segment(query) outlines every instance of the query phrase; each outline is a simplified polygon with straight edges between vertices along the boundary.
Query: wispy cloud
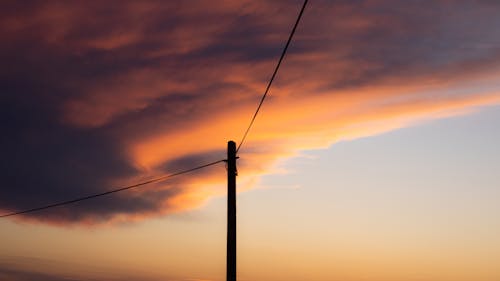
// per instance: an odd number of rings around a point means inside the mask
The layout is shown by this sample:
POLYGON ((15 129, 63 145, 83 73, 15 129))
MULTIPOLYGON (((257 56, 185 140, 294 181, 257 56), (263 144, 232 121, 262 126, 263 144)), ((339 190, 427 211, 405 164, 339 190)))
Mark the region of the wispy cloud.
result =
POLYGON ((11 256, 0 257, 0 279, 12 281, 31 281, 35 280, 40 281, 81 281, 85 280, 92 281, 103 280, 116 281, 133 280, 156 281, 174 281, 175 278, 156 278, 144 274, 132 272, 127 272, 122 269, 111 273, 109 272, 110 268, 103 266, 98 267, 94 266, 86 266, 65 261, 58 261, 31 257, 11 256))

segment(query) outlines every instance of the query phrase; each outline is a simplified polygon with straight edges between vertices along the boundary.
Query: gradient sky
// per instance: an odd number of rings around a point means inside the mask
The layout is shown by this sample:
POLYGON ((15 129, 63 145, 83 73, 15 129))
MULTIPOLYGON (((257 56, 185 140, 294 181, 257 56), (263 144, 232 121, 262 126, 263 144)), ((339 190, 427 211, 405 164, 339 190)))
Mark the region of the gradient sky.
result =
MULTIPOLYGON (((498 121, 500 117, 500 30, 500 4, 495 1, 413 1, 311 1, 276 81, 239 155, 238 198, 238 266, 240 280, 493 281, 500 280, 500 222, 500 161, 498 121)), ((2 171, 0 210, 6 213, 103 191, 224 158, 227 140, 239 141, 255 109, 302 2, 298 1, 25 1, 5 1, 0 12, 1 59, 0 80, 2 171)), ((0 221, 0 280, 225 280, 225 169, 223 164, 164 182, 106 197, 0 221)))

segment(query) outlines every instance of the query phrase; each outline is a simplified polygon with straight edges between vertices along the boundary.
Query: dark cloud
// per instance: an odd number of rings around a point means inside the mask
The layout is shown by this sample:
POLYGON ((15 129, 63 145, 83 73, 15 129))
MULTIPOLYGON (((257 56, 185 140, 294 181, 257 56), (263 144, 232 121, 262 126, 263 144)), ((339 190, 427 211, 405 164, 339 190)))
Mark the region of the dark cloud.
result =
MULTIPOLYGON (((102 3, 85 1, 8 1, 2 3, 0 14, 0 58, 2 65, 0 72, 0 146, 2 150, 0 208, 6 212, 15 211, 104 191, 110 188, 222 158, 225 153, 209 140, 233 125, 224 123, 223 114, 249 115, 263 89, 295 18, 301 1, 244 1, 240 3, 204 1, 107 1, 102 3), (145 156, 135 153, 142 144, 156 143, 158 138, 178 146, 159 149, 158 155, 146 145, 145 156), (187 139, 185 147, 178 137, 202 130, 205 138, 187 139), (202 126, 219 129, 203 131, 202 126), (196 140, 200 145, 189 145, 196 140)), ((493 1, 434 1, 423 6, 421 1, 311 1, 276 85, 281 92, 272 95, 271 100, 286 92, 292 97, 308 97, 303 93, 316 93, 331 96, 342 90, 389 84, 394 86, 418 83, 428 76, 437 79, 467 78, 472 73, 485 73, 499 65, 500 34, 498 30, 500 5, 493 1)), ((151 214, 169 211, 169 200, 183 194, 191 179, 187 178, 135 192, 124 193, 38 214, 28 214, 28 218, 52 222, 105 222, 119 215, 151 214)), ((199 173, 199 177, 209 177, 209 171, 199 173)), ((231 136, 220 136, 224 142, 231 136)))
POLYGON ((79 264, 72 261, 62 261, 24 256, 0 256, 0 280, 17 281, 85 281, 133 281, 137 280, 146 281, 157 281, 155 280, 170 281, 178 280, 180 279, 167 276, 157 277, 151 274, 144 272, 138 273, 130 269, 120 268, 117 272, 117 268, 113 268, 115 272, 109 273, 112 268, 106 265, 91 266, 79 264))
MULTIPOLYGON (((30 272, 15 270, 4 269, 0 269, 0 279, 4 280, 17 281, 30 281, 34 280, 43 281, 70 281, 85 280, 83 279, 79 279, 71 278, 56 276, 48 274, 34 272, 30 272)), ((89 279, 84 279, 87 280, 89 279)))
MULTIPOLYGON (((0 267, 0 280, 19 281, 80 281, 121 281, 135 281, 133 280, 149 281, 160 280, 158 279, 153 279, 141 276, 142 277, 126 277, 90 278, 86 276, 81 276, 62 275, 26 270, 17 269, 5 268, 0 267)), ((161 279, 162 281, 168 281, 165 279, 161 279)))

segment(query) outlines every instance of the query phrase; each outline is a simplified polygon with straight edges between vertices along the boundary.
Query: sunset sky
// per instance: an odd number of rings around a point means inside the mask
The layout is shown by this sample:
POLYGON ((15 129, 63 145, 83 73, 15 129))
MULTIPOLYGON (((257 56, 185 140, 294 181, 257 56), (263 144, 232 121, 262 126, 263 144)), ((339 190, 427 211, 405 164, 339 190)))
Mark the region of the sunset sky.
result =
MULTIPOLYGON (((310 1, 273 86, 238 156, 238 281, 496 281, 500 280, 500 79, 500 2, 491 0, 383 1, 310 1)), ((240 141, 264 91, 300 9, 303 1, 11 1, 3 1, 0 10, 0 96, 1 160, 0 215, 110 190, 225 158, 227 141, 240 141)), ((195 172, 104 197, 32 213, 0 219, 0 280, 107 281, 225 281, 226 205, 226 170, 223 162, 195 172)))

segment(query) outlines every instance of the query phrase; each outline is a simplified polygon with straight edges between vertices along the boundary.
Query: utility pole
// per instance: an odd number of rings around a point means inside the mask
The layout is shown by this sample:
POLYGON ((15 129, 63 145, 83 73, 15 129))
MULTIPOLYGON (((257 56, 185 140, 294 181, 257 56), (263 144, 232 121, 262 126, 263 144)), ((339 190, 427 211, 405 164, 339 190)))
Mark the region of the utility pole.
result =
POLYGON ((229 141, 227 151, 227 178, 228 182, 227 227, 227 250, 226 277, 226 281, 236 281, 236 177, 237 173, 236 164, 236 143, 233 141, 229 141))

